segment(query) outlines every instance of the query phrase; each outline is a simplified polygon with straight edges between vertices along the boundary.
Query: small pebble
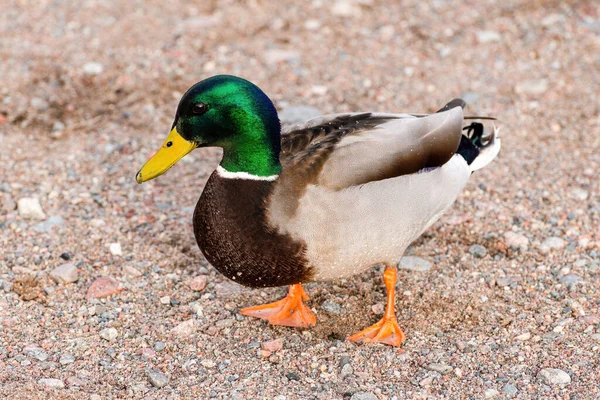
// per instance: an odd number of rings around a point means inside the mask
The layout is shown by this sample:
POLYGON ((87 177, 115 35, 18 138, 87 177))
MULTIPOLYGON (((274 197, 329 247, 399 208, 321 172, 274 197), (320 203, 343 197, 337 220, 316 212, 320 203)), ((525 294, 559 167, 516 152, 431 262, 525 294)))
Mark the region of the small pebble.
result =
MULTIPOLYGON (((332 5, 331 9, 331 13, 336 16, 343 17, 351 17, 356 16, 356 17, 361 15, 361 10, 359 6, 353 2, 348 0, 338 0, 332 5)), ((352 400, 357 400, 353 398, 352 400)))
POLYGON ((540 252, 545 253, 547 253, 553 250, 558 250, 562 249, 567 245, 566 241, 558 237, 549 237, 543 241, 539 247, 540 252))
POLYGON ((117 256, 121 256, 122 254, 122 249, 120 243, 111 243, 109 246, 110 253, 113 255, 117 256))
POLYGON ((505 243, 507 247, 511 247, 523 251, 527 251, 529 244, 529 239, 523 235, 510 231, 504 234, 505 243))
POLYGON ((89 288, 86 297, 88 299, 97 298, 95 299, 108 297, 112 295, 120 293, 122 290, 119 283, 114 279, 108 276, 104 276, 96 279, 89 288))
POLYGON ((337 303, 329 300, 325 300, 321 305, 322 309, 327 312, 340 315, 345 313, 345 310, 337 303))
POLYGON ((510 384, 506 383, 508 384, 505 384, 502 390, 504 393, 510 396, 511 396, 517 393, 518 391, 518 390, 515 385, 510 384))
POLYGON ((78 279, 78 271, 76 265, 70 264, 64 264, 56 268, 49 274, 52 279, 59 283, 67 284, 76 282, 78 279))
POLYGON ((163 373, 157 370, 152 370, 147 373, 147 376, 149 381, 154 387, 159 388, 165 387, 168 383, 168 376, 163 373))
POLYGON ((83 70, 85 74, 90 75, 97 75, 102 73, 104 69, 102 65, 103 64, 101 64, 97 62, 87 62, 87 63, 83 65, 83 70))
POLYGON ((64 223, 64 219, 60 216, 50 216, 49 218, 33 226, 33 229, 38 232, 45 233, 49 232, 55 227, 59 227, 63 225, 64 223))
POLYGON ((73 363, 75 361, 75 357, 71 354, 68 353, 66 354, 61 355, 60 360, 59 359, 60 364, 65 365, 73 363))
POLYGON ((544 368, 539 371, 538 377, 541 381, 550 386, 558 385, 571 384, 571 378, 568 373, 560 369, 550 368, 544 368))
POLYGON ((24 352, 30 357, 42 362, 47 360, 49 356, 48 355, 42 348, 34 344, 32 344, 24 348, 24 352))
POLYGON ((203 316, 203 308, 201 304, 197 302, 193 302, 189 304, 189 306, 192 312, 198 316, 203 316))
POLYGON ((157 342, 153 345, 155 351, 160 352, 164 350, 166 346, 164 342, 160 341, 157 342))
POLYGON ((346 364, 342 367, 341 372, 341 376, 344 377, 352 375, 354 371, 353 370, 352 366, 350 364, 346 364))
POLYGON ((207 277, 204 275, 200 275, 196 277, 190 282, 190 289, 194 291, 199 292, 203 291, 207 284, 207 277))
POLYGON ((575 188, 570 191, 570 196, 579 200, 584 201, 588 199, 589 197, 589 192, 583 189, 579 188, 575 188))
POLYGON ((283 347, 283 341, 280 339, 274 339, 276 340, 266 341, 261 343, 261 347, 264 351, 265 350, 272 352, 280 351, 283 347))
POLYGON ((192 318, 188 320, 180 323, 175 327, 171 329, 171 333, 175 335, 176 337, 180 338, 184 338, 188 337, 194 333, 195 329, 195 322, 192 318))
POLYGON ((116 339, 118 337, 118 333, 117 329, 110 327, 112 328, 106 328, 100 331, 100 337, 108 341, 112 341, 116 339))
POLYGON ((233 318, 226 318, 228 319, 223 319, 216 322, 215 325, 216 327, 220 329, 230 327, 234 325, 235 319, 233 318))
POLYGON ((469 248, 469 253, 478 258, 484 258, 487 252, 485 247, 477 244, 473 245, 469 248))
POLYGON ((487 399, 491 399, 495 398, 501 394, 495 389, 486 389, 484 393, 484 397, 487 399))
POLYGON ((372 305, 371 309, 374 314, 377 315, 383 315, 385 311, 385 305, 382 303, 377 303, 373 305, 372 305))
POLYGON ((25 219, 34 220, 42 220, 46 218, 46 216, 42 209, 38 198, 22 198, 18 200, 18 209, 19 215, 25 219))
POLYGON ((43 378, 38 380, 38 383, 44 386, 55 389, 61 389, 65 388, 65 385, 63 381, 59 379, 49 378, 43 378))
POLYGON ((401 258, 399 265, 398 263, 398 268, 408 270, 421 272, 430 270, 433 264, 431 262, 419 257, 411 256, 406 256, 401 258))
POLYGON ((568 274, 559 278, 559 281, 570 289, 577 285, 578 284, 585 282, 584 281, 581 277, 575 274, 568 274))
POLYGON ((480 31, 478 32, 477 33, 477 41, 482 44, 484 44, 492 42, 497 42, 501 40, 501 37, 499 33, 495 31, 480 31))
POLYGON ((139 270, 132 266, 126 266, 124 267, 123 268, 123 272, 127 275, 131 277, 138 277, 142 275, 142 271, 141 273, 139 270))
POLYGON ((446 365, 438 363, 431 363, 426 366, 427 370, 438 372, 443 375, 446 375, 453 371, 453 367, 446 365))

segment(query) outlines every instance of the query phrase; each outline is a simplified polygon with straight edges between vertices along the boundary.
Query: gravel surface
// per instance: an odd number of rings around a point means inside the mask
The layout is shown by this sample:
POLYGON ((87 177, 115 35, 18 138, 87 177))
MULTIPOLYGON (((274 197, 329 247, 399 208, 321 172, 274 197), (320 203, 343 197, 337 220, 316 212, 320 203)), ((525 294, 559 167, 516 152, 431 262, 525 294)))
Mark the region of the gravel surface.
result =
POLYGON ((220 399, 468 399, 493 398, 596 399, 600 397, 600 150, 600 55, 600 11, 598 2, 548 0, 445 2, 350 0, 293 2, 239 1, 26 1, 6 0, 0 18, 0 397, 19 399, 213 398, 220 399), (379 319, 386 299, 379 267, 351 279, 306 286, 318 326, 305 331, 273 326, 237 314, 239 308, 275 300, 287 293, 285 287, 251 291, 226 280, 203 259, 192 236, 191 215, 204 183, 220 158, 218 150, 198 149, 161 178, 140 186, 135 183, 135 172, 165 139, 180 95, 193 83, 216 73, 232 73, 252 80, 268 93, 289 122, 322 113, 366 110, 432 112, 457 95, 471 102, 467 113, 498 116, 503 138, 503 152, 491 166, 475 174, 454 207, 408 250, 411 258, 399 272, 397 314, 408 339, 401 350, 379 345, 355 345, 343 339, 379 319))

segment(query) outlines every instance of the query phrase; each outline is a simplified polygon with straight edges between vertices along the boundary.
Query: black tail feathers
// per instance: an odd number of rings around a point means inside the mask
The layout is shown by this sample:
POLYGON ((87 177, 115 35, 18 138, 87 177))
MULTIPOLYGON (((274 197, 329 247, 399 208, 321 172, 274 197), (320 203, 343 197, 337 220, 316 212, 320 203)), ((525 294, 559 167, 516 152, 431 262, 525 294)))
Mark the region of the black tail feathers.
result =
POLYGON ((466 131, 466 134, 462 135, 460 143, 456 153, 461 155, 466 161, 470 165, 480 153, 480 150, 485 146, 482 141, 484 130, 483 124, 477 122, 473 122, 469 125, 464 127, 462 131, 466 131))

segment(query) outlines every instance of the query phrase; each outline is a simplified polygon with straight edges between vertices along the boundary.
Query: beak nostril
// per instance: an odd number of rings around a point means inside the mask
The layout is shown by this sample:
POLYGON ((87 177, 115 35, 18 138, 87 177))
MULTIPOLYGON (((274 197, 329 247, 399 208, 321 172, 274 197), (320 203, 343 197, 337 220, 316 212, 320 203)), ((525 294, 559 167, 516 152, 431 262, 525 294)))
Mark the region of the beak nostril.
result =
POLYGON ((174 142, 170 141, 166 143, 166 147, 170 147, 174 144, 172 143, 174 142))

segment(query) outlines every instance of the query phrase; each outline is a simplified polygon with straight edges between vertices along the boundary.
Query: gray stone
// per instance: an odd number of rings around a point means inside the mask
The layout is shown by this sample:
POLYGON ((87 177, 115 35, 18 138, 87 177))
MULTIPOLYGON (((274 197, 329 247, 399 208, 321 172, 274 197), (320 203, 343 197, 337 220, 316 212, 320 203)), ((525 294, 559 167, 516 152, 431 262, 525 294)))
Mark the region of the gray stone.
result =
POLYGON ((203 307, 200 303, 196 302, 193 302, 189 304, 189 306, 192 312, 198 316, 202 317, 203 315, 203 307))
POLYGON ((193 319, 189 319, 189 320, 182 322, 172 329, 171 332, 172 333, 176 336, 180 338, 185 338, 189 336, 194 332, 195 328, 195 322, 193 319))
POLYGON ((563 284, 569 288, 571 288, 578 284, 583 283, 584 280, 579 276, 575 274, 569 274, 559 278, 559 281, 563 284))
POLYGON ((351 365, 349 364, 345 364, 342 368, 341 370, 341 374, 342 378, 353 374, 353 369, 351 365))
POLYGON ((100 337, 108 341, 111 341, 115 340, 118 336, 118 331, 114 328, 107 328, 100 331, 100 337))
POLYGON ((164 342, 160 341, 159 341, 154 344, 154 350, 158 352, 162 351, 164 350, 166 346, 164 342))
POLYGON ((33 226, 33 230, 37 232, 46 233, 51 231, 53 227, 61 226, 64 224, 65 220, 60 216, 56 216, 56 215, 49 218, 45 221, 40 222, 40 223, 33 226))
POLYGON ((539 249, 542 253, 546 253, 552 250, 558 250, 562 249, 566 246, 567 242, 564 240, 558 237, 550 237, 545 239, 539 247, 539 249))
POLYGON ((78 271, 75 265, 68 263, 69 264, 64 264, 56 268, 49 274, 52 279, 59 283, 75 283, 78 279, 78 271))
POLYGON ((430 270, 433 264, 430 262, 422 258, 413 256, 404 256, 400 261, 397 268, 408 270, 421 272, 430 270))
POLYGON ((325 300, 321 305, 322 309, 329 313, 341 315, 339 314, 345 314, 346 310, 337 303, 329 300, 325 300))
POLYGON ((42 209, 38 199, 36 198, 22 198, 18 200, 18 209, 19 215, 25 219, 33 219, 42 220, 46 218, 46 216, 42 209))
POLYGON ((43 378, 38 380, 38 383, 44 386, 51 388, 57 389, 61 389, 65 388, 65 385, 63 381, 58 379, 50 378, 43 378))
POLYGON ((351 396, 350 400, 378 400, 377 396, 374 393, 370 392, 356 392, 351 396))
POLYGON ((215 325, 218 328, 225 328, 233 326, 235 319, 233 318, 226 318, 228 319, 223 319, 216 322, 215 325))
POLYGON ((453 367, 446 365, 438 363, 431 363, 426 366, 428 370, 437 372, 443 375, 446 375, 453 371, 453 367))
POLYGON ((496 280, 496 284, 500 287, 511 286, 516 285, 520 280, 521 282, 521 277, 517 276, 509 275, 509 276, 498 278, 496 280))
POLYGON ((482 258, 486 256, 487 251, 485 247, 481 245, 475 244, 476 245, 472 245, 469 249, 469 253, 478 258, 482 258))
POLYGON ((556 385, 571 384, 571 378, 568 373, 562 370, 553 368, 545 368, 540 370, 538 374, 538 379, 539 379, 546 384, 551 386, 556 385))
POLYGON ((167 385, 168 383, 168 377, 163 373, 157 370, 155 370, 147 372, 147 377, 150 382, 154 387, 161 388, 167 385))
POLYGON ((320 116, 323 114, 319 110, 313 107, 300 105, 301 106, 292 106, 285 108, 279 112, 279 117, 283 125, 284 124, 292 124, 301 123, 320 116))
POLYGON ((70 354, 66 353, 68 354, 63 354, 60 358, 59 362, 61 363, 59 364, 65 365, 73 363, 75 361, 75 357, 71 354, 70 354))
POLYGON ((64 223, 64 219, 60 216, 51 216, 46 220, 39 223, 33 226, 33 229, 38 232, 42 233, 46 233, 51 231, 53 227, 59 227, 63 225, 64 223))
POLYGON ((518 249, 522 251, 527 251, 529 244, 529 239, 523 235, 510 231, 504 234, 505 243, 507 247, 510 247, 518 249))
POLYGON ((37 345, 33 344, 31 344, 24 348, 24 351, 28 356, 43 362, 47 360, 48 359, 48 355, 42 348, 37 345))
POLYGON ((510 396, 511 396, 517 393, 518 391, 518 389, 513 385, 508 383, 506 384, 505 384, 502 390, 504 393, 510 396))

